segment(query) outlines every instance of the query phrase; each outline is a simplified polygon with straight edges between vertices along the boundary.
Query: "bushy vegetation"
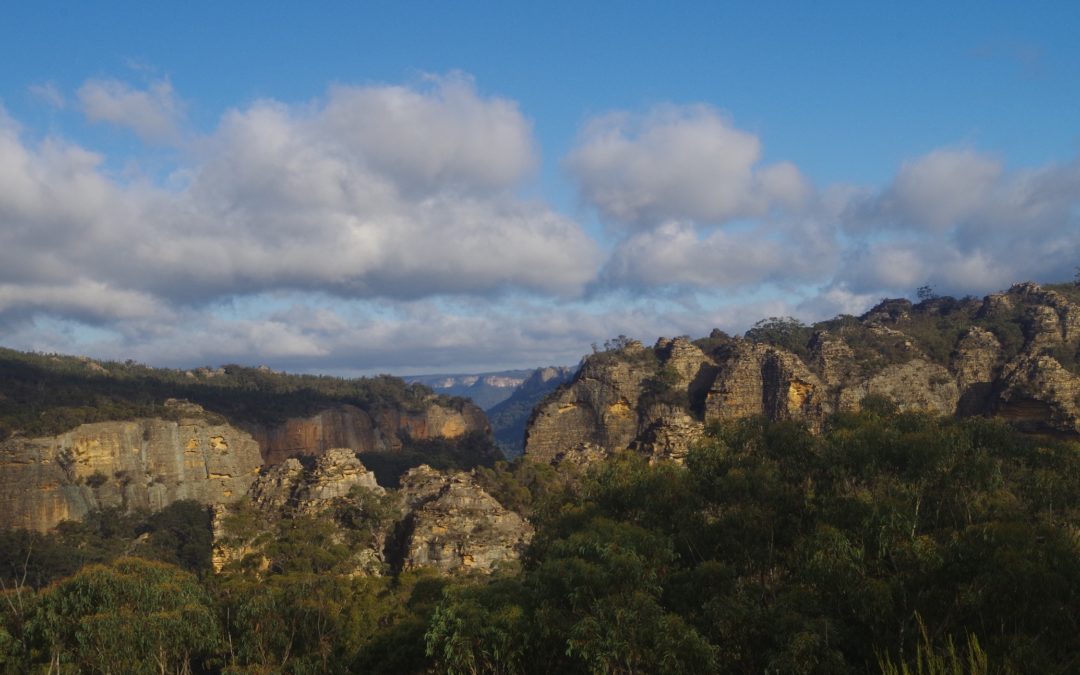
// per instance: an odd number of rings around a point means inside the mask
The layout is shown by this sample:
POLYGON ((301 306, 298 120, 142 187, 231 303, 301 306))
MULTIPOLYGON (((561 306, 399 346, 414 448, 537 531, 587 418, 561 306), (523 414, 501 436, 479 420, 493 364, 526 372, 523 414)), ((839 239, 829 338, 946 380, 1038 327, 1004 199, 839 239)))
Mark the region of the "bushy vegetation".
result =
MULTIPOLYGON (((119 558, 123 546, 79 544, 71 532, 56 534, 71 550, 98 551, 81 559, 99 566, 57 568, 63 580, 35 591, 47 578, 33 572, 49 538, 36 535, 26 583, 18 587, 26 547, 4 559, 0 664, 10 672, 45 671, 51 665, 95 671, 105 647, 119 649, 116 664, 158 663, 208 672, 731 673, 1076 672, 1080 663, 1080 445, 1026 435, 985 419, 956 420, 906 413, 871 402, 862 413, 836 417, 818 437, 793 424, 750 420, 714 428, 681 468, 625 454, 576 474, 520 461, 477 471, 480 482, 504 504, 530 516, 538 532, 520 568, 489 577, 443 578, 416 572, 387 577, 354 577, 334 573, 337 558, 351 553, 317 521, 295 523, 277 534, 274 569, 190 576, 180 568, 119 558), (179 589, 175 596, 151 607, 163 586, 179 589), (106 627, 125 637, 122 645, 107 643, 106 627)), ((161 545, 176 563, 199 572, 202 558, 185 554, 183 527, 161 545)), ((381 507, 356 502, 358 509, 334 512, 362 534, 381 507)), ((136 532, 105 517, 89 530, 136 532)), ((156 533, 171 532, 172 516, 159 518, 156 533)), ((168 557, 141 546, 134 554, 168 557)))
POLYGON ((228 365, 216 370, 183 371, 151 368, 132 362, 97 362, 82 358, 24 353, 0 348, 0 379, 4 384, 0 405, 0 441, 17 432, 29 436, 57 434, 84 423, 152 416, 175 420, 182 412, 163 404, 169 398, 187 399, 204 407, 213 421, 243 424, 277 425, 292 417, 308 416, 333 405, 349 404, 371 411, 387 408, 421 410, 433 400, 459 409, 466 403, 465 399, 435 396, 427 387, 387 375, 352 379, 324 376, 284 374, 265 369, 228 365))
POLYGON ((402 449, 382 452, 366 452, 360 457, 365 466, 375 473, 378 484, 388 487, 398 487, 401 476, 410 469, 425 464, 440 470, 470 470, 477 467, 490 467, 504 457, 489 435, 481 431, 472 431, 453 438, 438 437, 429 439, 405 439, 402 449))
POLYGON ((799 356, 805 360, 809 358, 808 345, 814 331, 814 327, 805 325, 800 321, 791 317, 772 317, 757 321, 752 328, 747 330, 744 337, 752 342, 769 344, 783 348, 799 356))

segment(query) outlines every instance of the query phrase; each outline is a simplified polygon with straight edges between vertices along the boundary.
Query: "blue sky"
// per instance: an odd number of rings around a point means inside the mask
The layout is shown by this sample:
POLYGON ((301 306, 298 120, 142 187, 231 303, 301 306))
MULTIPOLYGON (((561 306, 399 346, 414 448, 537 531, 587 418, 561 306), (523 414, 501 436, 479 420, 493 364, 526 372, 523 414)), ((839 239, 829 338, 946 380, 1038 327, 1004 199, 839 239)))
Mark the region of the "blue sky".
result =
POLYGON ((639 337, 744 329, 763 315, 791 314, 809 320, 862 309, 883 296, 909 295, 924 282, 951 293, 987 293, 1022 279, 1067 280, 1080 257, 1080 45, 1080 5, 1059 3, 555 3, 48 3, 5 7, 0 36, 0 344, 184 367, 230 361, 333 373, 455 371, 574 362, 594 342, 622 333, 639 337))

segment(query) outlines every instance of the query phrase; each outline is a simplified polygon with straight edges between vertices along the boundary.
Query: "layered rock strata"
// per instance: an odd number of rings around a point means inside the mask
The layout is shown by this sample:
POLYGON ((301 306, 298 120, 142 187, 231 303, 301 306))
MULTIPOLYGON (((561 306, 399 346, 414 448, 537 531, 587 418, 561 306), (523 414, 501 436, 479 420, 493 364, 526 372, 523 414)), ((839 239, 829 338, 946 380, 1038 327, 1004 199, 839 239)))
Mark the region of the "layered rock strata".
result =
POLYGON ((371 413, 351 405, 342 405, 333 407, 306 418, 292 418, 280 425, 271 427, 253 426, 247 427, 262 449, 264 464, 275 465, 288 457, 319 456, 329 448, 348 447, 362 453, 400 450, 405 439, 455 438, 474 431, 486 433, 489 429, 487 419, 481 409, 469 403, 462 404, 459 409, 441 405, 433 400, 424 409, 417 411, 405 411, 397 409, 384 409, 371 413))
POLYGON ((146 419, 85 424, 57 436, 38 438, 12 437, 0 444, 0 528, 23 528, 47 532, 63 520, 79 520, 91 511, 107 507, 157 510, 178 500, 191 499, 206 504, 223 504, 240 498, 256 478, 262 461, 258 444, 249 434, 227 425, 207 424, 198 405, 172 402, 184 416, 178 420, 146 419))

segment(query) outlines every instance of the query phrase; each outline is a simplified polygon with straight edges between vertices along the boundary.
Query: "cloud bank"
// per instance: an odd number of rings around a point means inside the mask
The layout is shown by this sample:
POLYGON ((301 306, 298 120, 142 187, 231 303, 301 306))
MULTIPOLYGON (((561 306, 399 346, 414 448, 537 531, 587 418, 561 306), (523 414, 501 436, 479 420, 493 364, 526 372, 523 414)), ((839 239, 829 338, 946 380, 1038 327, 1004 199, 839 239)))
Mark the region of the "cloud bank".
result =
MULTIPOLYGON (((300 103, 261 99, 227 110, 209 131, 192 130, 182 100, 166 79, 141 88, 115 80, 89 80, 74 93, 78 111, 90 125, 110 124, 148 145, 173 148, 176 161, 164 177, 109 169, 119 160, 64 136, 35 138, 0 109, 0 340, 13 346, 179 365, 235 361, 339 372, 391 369, 407 371, 574 362, 593 343, 620 333, 644 337, 743 329, 762 316, 792 313, 808 319, 861 310, 883 295, 903 295, 928 282, 944 293, 988 292, 1020 279, 1069 279, 1080 254, 1080 161, 1018 169, 972 147, 945 147, 903 162, 887 185, 817 185, 791 161, 768 160, 763 141, 711 105, 663 105, 641 112, 613 111, 586 121, 561 165, 580 197, 581 211, 569 215, 534 197, 541 152, 531 122, 515 101, 481 93, 469 76, 453 74, 406 85, 333 85, 317 100, 300 103)), ((35 85, 35 95, 58 109, 74 110, 54 85, 35 85)))

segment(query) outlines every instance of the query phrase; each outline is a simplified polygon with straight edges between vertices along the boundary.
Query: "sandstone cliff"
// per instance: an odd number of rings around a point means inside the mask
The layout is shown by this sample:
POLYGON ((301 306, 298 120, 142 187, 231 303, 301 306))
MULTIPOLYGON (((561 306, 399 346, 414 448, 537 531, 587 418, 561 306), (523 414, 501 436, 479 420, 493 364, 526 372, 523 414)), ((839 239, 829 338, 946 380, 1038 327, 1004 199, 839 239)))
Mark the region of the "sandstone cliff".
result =
POLYGON ((268 465, 276 464, 289 457, 318 456, 330 448, 348 447, 360 452, 390 452, 400 450, 405 440, 423 440, 435 438, 457 438, 467 433, 477 431, 487 433, 489 429, 487 419, 482 410, 473 404, 464 403, 455 408, 443 405, 433 398, 422 410, 404 410, 396 408, 385 408, 369 412, 352 405, 335 406, 308 417, 288 419, 277 425, 245 425, 262 449, 264 463, 268 465))
POLYGON ((833 413, 858 410, 866 397, 885 398, 903 410, 1002 417, 1033 431, 1080 435, 1080 290, 1066 285, 1048 289, 1026 282, 982 299, 932 298, 916 305, 906 300, 886 300, 861 317, 843 317, 806 327, 793 320, 767 320, 741 338, 729 338, 720 333, 694 343, 685 338, 662 339, 651 349, 633 341, 589 356, 573 381, 548 397, 535 410, 526 431, 525 456, 545 463, 560 457, 633 449, 656 459, 681 460, 707 424, 752 416, 798 421, 819 430, 833 413))
POLYGON ((192 499, 207 504, 225 503, 240 498, 256 477, 261 461, 258 445, 250 435, 227 425, 207 423, 199 406, 170 402, 182 416, 177 420, 150 419, 86 424, 56 436, 37 438, 12 437, 0 444, 0 528, 51 529, 64 520, 78 520, 91 510, 107 507, 158 509, 180 499, 192 499))
POLYGON ((181 499, 193 499, 206 504, 226 504, 243 496, 262 466, 280 464, 289 458, 323 456, 330 448, 347 447, 353 452, 399 451, 406 441, 457 437, 474 430, 487 431, 487 423, 482 411, 468 403, 459 410, 433 403, 419 411, 384 409, 370 414, 354 406, 343 405, 304 419, 290 419, 279 427, 242 429, 218 422, 198 405, 170 399, 165 409, 176 419, 151 418, 83 424, 55 436, 28 438, 16 435, 0 443, 0 529, 21 528, 48 531, 64 520, 80 520, 90 511, 108 507, 156 510, 181 499))
POLYGON ((547 367, 536 369, 529 374, 509 398, 486 411, 491 424, 493 436, 501 450, 509 458, 515 458, 522 453, 526 425, 533 410, 549 393, 572 379, 575 369, 564 367, 547 367))
POLYGON ((373 510, 386 491, 376 483, 374 474, 366 469, 354 451, 343 447, 326 450, 309 468, 294 457, 262 471, 244 497, 230 505, 218 504, 213 509, 213 528, 214 540, 212 560, 215 572, 250 557, 256 559, 255 567, 266 569, 273 562, 264 549, 273 540, 276 526, 283 521, 307 516, 337 526, 336 538, 351 549, 349 567, 353 573, 378 573, 383 569, 385 544, 391 524, 367 518, 372 514, 357 511, 373 510), (243 532, 230 531, 231 516, 251 510, 243 532), (350 534, 340 522, 343 518, 355 527, 363 520, 364 532, 350 534), (376 497, 375 502, 365 498, 376 497))

